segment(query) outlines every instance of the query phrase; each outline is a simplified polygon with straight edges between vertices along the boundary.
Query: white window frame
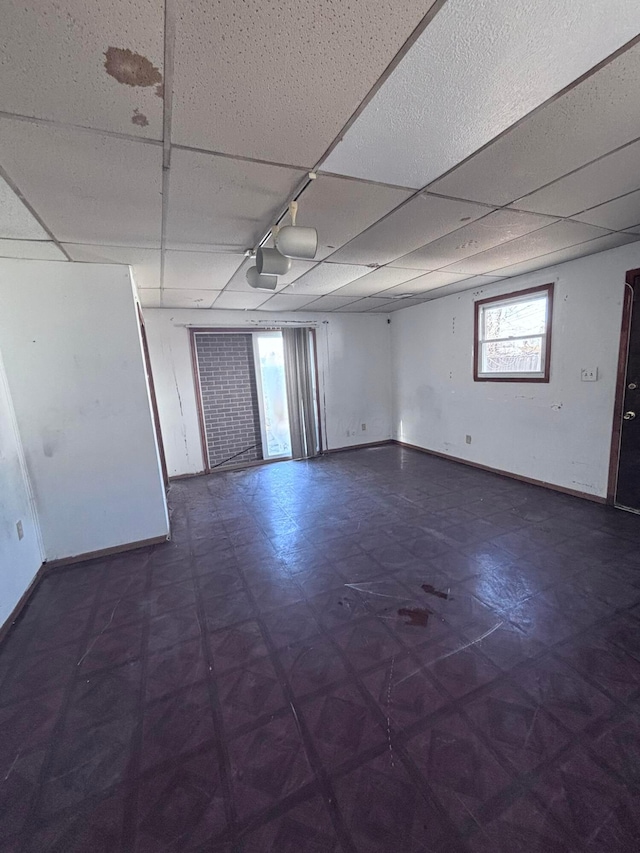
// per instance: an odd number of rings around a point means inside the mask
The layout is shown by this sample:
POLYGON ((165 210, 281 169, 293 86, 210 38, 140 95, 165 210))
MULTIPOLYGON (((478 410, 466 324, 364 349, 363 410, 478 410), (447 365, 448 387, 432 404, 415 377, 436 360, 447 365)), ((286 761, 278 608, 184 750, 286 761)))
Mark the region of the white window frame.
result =
POLYGON ((553 283, 474 302, 475 319, 474 328, 474 381, 521 382, 550 382, 550 364, 553 294, 553 283), (532 301, 537 298, 546 300, 546 312, 545 331, 540 335, 525 335, 486 339, 484 332, 486 310, 506 304, 532 301), (533 338, 541 338, 541 369, 537 371, 499 372, 486 372, 482 370, 483 347, 487 343, 498 343, 506 341, 528 340, 533 338))

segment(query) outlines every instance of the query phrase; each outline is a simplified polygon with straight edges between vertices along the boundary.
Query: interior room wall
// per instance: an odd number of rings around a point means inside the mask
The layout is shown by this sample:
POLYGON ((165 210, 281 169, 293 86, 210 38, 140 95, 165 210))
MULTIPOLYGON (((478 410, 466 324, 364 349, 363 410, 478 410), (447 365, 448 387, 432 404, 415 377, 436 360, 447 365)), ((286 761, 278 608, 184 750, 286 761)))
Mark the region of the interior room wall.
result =
POLYGON ((455 294, 394 313, 392 321, 392 347, 394 370, 394 437, 410 444, 591 495, 606 497, 621 321, 626 271, 640 266, 640 248, 633 244, 500 282, 478 290, 455 294), (473 328, 475 299, 507 293, 555 281, 550 384, 473 382, 473 328), (598 368, 597 382, 581 382, 581 368, 598 368))
POLYGON ((168 534, 168 517, 142 353, 133 286, 128 267, 4 259, 0 263, 0 335, 6 371, 35 500, 47 562, 161 537, 168 534))
POLYGON ((290 313, 267 315, 263 312, 178 309, 144 309, 145 319, 169 475, 174 476, 196 473, 204 470, 194 386, 188 327, 266 328, 290 322, 316 327, 317 338, 321 417, 325 446, 331 449, 386 440, 391 437, 391 384, 390 329, 386 316, 348 314, 290 313))
POLYGON ((37 523, 33 508, 30 489, 23 452, 1 354, 0 355, 0 627, 4 624, 39 569, 43 558, 40 545, 37 523), (23 537, 19 537, 17 526, 21 524, 23 537))

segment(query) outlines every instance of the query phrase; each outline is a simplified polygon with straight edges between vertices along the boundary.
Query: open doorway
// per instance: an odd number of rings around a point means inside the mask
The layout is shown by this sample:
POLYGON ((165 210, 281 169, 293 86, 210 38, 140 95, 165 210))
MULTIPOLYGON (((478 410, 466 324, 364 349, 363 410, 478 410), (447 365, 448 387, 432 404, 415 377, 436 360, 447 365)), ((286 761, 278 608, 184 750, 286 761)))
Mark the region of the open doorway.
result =
POLYGON ((221 470, 289 459, 311 458, 322 451, 318 399, 317 361, 313 329, 299 328, 248 331, 244 329, 190 329, 195 390, 198 409, 205 471, 221 470))
POLYGON ((608 496, 609 501, 620 508, 640 514, 640 268, 627 272, 619 356, 617 389, 614 416, 608 496))

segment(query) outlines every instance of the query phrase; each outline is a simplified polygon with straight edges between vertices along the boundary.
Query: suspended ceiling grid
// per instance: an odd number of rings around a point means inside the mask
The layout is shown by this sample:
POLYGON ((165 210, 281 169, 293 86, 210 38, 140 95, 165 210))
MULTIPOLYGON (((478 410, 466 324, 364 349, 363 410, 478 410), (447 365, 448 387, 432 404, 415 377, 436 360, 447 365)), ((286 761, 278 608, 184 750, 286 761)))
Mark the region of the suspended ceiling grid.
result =
POLYGON ((131 263, 143 305, 281 311, 387 312, 640 239, 640 44, 640 8, 635 0, 615 0, 608 4, 576 4, 570 0, 483 0, 399 0, 390 5, 376 0, 303 0, 160 2, 6 0, 0 18, 0 256, 94 263, 131 263), (319 173, 300 196, 299 222, 319 228, 320 245, 316 261, 295 261, 275 293, 251 290, 246 283, 247 250, 253 249, 303 186, 311 169, 319 173))

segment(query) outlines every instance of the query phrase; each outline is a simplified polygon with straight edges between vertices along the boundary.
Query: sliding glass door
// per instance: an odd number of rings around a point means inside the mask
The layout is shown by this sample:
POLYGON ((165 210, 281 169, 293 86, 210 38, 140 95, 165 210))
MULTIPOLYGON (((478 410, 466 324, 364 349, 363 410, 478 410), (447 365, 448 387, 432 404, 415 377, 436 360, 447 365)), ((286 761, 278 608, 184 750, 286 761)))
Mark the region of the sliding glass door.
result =
POLYGON ((275 332, 253 332, 253 340, 261 433, 263 458, 269 460, 291 457, 291 441, 285 377, 283 340, 281 331, 275 332))

